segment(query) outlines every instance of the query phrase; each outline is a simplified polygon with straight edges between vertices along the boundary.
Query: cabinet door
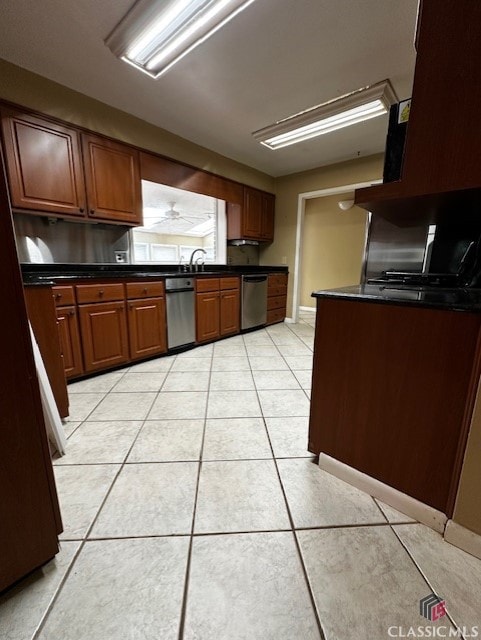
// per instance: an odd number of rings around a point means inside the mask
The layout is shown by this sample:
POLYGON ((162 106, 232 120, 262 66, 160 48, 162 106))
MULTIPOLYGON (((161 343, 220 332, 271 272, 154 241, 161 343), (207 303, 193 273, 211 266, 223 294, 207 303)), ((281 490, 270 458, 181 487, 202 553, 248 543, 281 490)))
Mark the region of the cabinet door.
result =
POLYGON ((73 129, 26 114, 7 109, 1 109, 2 125, 6 153, 7 167, 11 198, 13 207, 41 212, 81 217, 85 217, 85 193, 78 132, 73 129))
POLYGON ((128 362, 128 343, 125 302, 112 302, 79 306, 80 325, 84 356, 85 371, 90 372, 128 362))
POLYGON ((202 342, 215 339, 220 336, 220 296, 219 292, 214 292, 210 293, 202 293, 196 294, 196 332, 197 342, 202 342))
POLYGON ((223 336, 239 332, 240 322, 239 323, 240 311, 240 296, 239 289, 221 291, 220 310, 220 334, 223 336))
POLYGON ((130 345, 130 357, 133 359, 167 352, 166 327, 165 299, 162 297, 142 300, 132 300, 128 302, 128 322, 130 345))
POLYGON ((261 233, 262 240, 272 242, 274 238, 274 228, 275 206, 275 197, 270 194, 262 194, 262 210, 261 233))
POLYGON ((244 205, 242 225, 243 229, 243 237, 257 240, 261 238, 262 224, 262 193, 255 189, 245 187, 244 194, 244 205))
POLYGON ((88 214, 90 218, 122 222, 127 224, 142 225, 142 212, 139 155, 137 150, 126 145, 96 136, 82 134, 82 141, 88 204, 88 214))
POLYGON ((67 307, 61 307, 57 308, 57 317, 64 368, 66 377, 70 378, 82 375, 83 369, 80 338, 77 313, 75 305, 67 307))
POLYGON ((69 403, 66 380, 61 352, 60 338, 58 332, 58 324, 52 291, 50 286, 36 286, 32 287, 26 287, 24 292, 29 319, 41 354, 61 419, 69 415, 69 403))

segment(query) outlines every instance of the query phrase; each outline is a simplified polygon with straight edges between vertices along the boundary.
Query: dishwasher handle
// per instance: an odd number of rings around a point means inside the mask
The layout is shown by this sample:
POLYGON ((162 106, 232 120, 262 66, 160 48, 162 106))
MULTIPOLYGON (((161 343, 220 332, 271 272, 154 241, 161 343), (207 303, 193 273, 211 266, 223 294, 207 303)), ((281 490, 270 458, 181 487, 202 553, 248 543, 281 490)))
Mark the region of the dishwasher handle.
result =
POLYGON ((180 293, 183 292, 192 292, 195 290, 191 287, 183 287, 185 288, 170 289, 166 289, 166 294, 180 293))
POLYGON ((243 282, 252 283, 256 283, 263 282, 267 280, 267 275, 261 275, 257 276, 243 276, 243 282))

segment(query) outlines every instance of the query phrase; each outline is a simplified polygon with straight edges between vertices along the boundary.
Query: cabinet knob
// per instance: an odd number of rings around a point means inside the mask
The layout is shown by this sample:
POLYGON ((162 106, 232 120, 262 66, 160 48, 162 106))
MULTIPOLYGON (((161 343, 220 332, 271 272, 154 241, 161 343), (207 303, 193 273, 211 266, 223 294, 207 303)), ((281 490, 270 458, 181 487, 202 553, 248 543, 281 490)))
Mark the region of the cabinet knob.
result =
POLYGON ((90 215, 94 215, 95 214, 95 210, 92 209, 89 211, 90 215))
POLYGON ((99 290, 99 296, 105 295, 104 294, 104 290, 99 290))
POLYGON ((56 293, 55 296, 56 299, 60 299, 62 296, 62 294, 60 293, 56 293))
POLYGON ((80 209, 79 207, 79 212, 82 213, 84 212, 84 208, 82 206, 80 209))
POLYGON ((144 294, 147 294, 148 290, 147 288, 144 288, 143 291, 144 294))
POLYGON ((75 314, 75 313, 72 309, 69 313, 70 316, 74 316, 75 314))

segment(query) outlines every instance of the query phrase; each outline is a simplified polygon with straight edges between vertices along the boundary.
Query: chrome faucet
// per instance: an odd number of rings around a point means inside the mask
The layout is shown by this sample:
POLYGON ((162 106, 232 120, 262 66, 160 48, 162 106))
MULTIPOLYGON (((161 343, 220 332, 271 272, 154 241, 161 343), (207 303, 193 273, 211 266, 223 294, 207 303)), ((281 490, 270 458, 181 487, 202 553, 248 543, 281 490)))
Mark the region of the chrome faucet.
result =
POLYGON ((207 253, 204 249, 200 248, 196 249, 191 253, 191 255, 189 261, 189 271, 193 272, 193 259, 195 254, 200 251, 201 252, 205 255, 207 253))

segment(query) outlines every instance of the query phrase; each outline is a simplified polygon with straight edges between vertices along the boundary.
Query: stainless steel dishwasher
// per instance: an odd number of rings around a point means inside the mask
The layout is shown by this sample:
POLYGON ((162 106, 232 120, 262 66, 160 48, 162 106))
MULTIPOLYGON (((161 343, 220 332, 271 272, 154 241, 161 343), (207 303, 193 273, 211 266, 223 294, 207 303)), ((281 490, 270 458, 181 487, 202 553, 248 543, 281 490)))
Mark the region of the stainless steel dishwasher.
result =
POLYGON ((266 324, 267 316, 267 274, 254 274, 252 275, 242 275, 242 283, 241 328, 243 330, 249 329, 266 324))
POLYGON ((165 284, 166 298, 167 320, 168 348, 171 349, 178 347, 190 345, 195 342, 195 303, 194 282, 192 278, 166 278, 165 284))

